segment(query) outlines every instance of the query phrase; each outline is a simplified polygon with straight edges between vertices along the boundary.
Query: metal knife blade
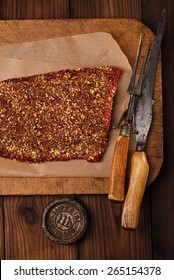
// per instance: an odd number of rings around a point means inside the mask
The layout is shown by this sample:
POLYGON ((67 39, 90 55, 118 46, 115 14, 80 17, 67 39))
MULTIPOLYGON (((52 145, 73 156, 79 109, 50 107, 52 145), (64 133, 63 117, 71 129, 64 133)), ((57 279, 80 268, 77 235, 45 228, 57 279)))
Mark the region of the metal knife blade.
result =
POLYGON ((154 85, 156 69, 157 68, 158 58, 165 27, 166 19, 166 9, 163 9, 161 15, 154 43, 149 60, 144 79, 142 86, 141 97, 138 99, 134 118, 135 122, 135 129, 137 133, 136 136, 137 143, 137 147, 136 150, 139 151, 143 151, 145 147, 152 120, 152 97, 154 85))
POLYGON ((158 61, 158 57, 163 36, 166 18, 166 10, 164 9, 161 14, 161 16, 157 31, 148 66, 147 67, 145 76, 143 81, 141 95, 138 99, 135 115, 135 119, 136 131, 138 132, 136 136, 137 144, 136 150, 133 154, 131 160, 131 168, 129 185, 128 190, 124 204, 123 209, 121 223, 122 227, 126 229, 133 229, 137 228, 139 216, 141 203, 145 189, 148 177, 149 171, 149 166, 146 155, 144 151, 145 146, 152 120, 152 96, 155 78, 155 75, 158 61))

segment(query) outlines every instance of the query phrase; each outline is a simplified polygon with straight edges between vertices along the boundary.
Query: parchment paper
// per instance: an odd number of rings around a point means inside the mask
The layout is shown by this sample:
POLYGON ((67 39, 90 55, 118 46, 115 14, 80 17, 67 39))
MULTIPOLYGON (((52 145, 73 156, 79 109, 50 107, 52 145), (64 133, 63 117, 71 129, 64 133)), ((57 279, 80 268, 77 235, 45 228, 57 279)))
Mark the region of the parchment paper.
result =
MULTIPOLYGON (((123 72, 122 78, 118 88, 114 104, 112 124, 118 120, 125 109, 127 105, 129 97, 126 91, 130 78, 131 72, 131 68, 127 59, 116 42, 109 33, 102 32, 93 33, 45 40, 26 43, 1 46, 0 49, 0 80, 17 77, 21 77, 69 68, 102 66, 106 65, 111 66, 116 66, 122 70, 123 72)), ((118 130, 111 129, 107 149, 101 162, 97 163, 89 163, 84 160, 73 160, 52 162, 38 163, 40 164, 23 163, 8 159, 0 158, 0 176, 7 177, 108 177, 110 172, 111 165, 114 147, 118 134, 118 130)))

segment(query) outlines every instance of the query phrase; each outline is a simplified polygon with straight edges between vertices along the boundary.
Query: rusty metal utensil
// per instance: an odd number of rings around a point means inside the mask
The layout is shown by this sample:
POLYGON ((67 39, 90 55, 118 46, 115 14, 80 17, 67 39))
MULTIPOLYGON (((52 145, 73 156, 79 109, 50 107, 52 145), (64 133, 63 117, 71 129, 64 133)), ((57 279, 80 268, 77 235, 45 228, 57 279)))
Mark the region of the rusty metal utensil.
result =
POLYGON ((147 160, 145 151, 146 143, 152 121, 152 97, 154 85, 156 71, 160 49, 165 27, 166 19, 166 9, 163 9, 159 23, 157 32, 152 50, 150 56, 144 79, 142 85, 141 93, 141 97, 137 101, 135 113, 136 137, 137 147, 136 145, 136 150, 133 154, 131 161, 131 169, 129 185, 128 190, 124 204, 123 208, 122 219, 121 223, 123 228, 128 229, 135 229, 138 224, 140 208, 141 203, 145 189, 148 177, 149 169, 149 165, 147 160))
POLYGON ((127 163, 128 152, 129 148, 130 136, 131 130, 134 129, 133 121, 137 100, 141 93, 141 88, 148 56, 149 51, 150 47, 150 42, 148 45, 142 66, 140 73, 139 78, 136 84, 135 83, 136 77, 139 58, 140 54, 142 39, 142 34, 140 34, 135 62, 132 73, 129 85, 127 91, 130 95, 128 106, 124 113, 122 115, 119 121, 112 128, 118 128, 124 119, 124 124, 120 128, 120 132, 116 143, 113 157, 110 177, 109 181, 109 185, 108 198, 115 201, 124 201, 125 197, 125 179, 127 163))

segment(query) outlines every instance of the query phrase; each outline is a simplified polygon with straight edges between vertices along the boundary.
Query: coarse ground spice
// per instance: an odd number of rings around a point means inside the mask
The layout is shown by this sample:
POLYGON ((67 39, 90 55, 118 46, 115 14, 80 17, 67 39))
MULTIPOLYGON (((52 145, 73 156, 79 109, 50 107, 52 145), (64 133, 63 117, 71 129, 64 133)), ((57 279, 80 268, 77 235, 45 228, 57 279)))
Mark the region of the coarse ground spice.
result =
POLYGON ((22 78, 16 78, 10 79, 0 82, 0 156, 7 158, 26 162, 37 163, 46 161, 75 159, 78 158, 96 162, 100 160, 106 148, 110 123, 113 100, 121 75, 121 71, 117 67, 101 66, 103 67, 86 68, 82 69, 64 70, 22 78))

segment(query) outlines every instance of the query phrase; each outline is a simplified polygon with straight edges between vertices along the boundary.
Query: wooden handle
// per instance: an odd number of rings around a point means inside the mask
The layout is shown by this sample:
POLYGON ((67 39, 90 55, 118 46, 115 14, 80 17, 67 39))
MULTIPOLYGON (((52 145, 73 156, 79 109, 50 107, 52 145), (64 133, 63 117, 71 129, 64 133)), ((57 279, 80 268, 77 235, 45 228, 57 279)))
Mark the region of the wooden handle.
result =
POLYGON ((131 166, 130 181, 127 195, 124 203, 121 224, 123 228, 128 229, 134 229, 137 227, 138 223, 140 208, 141 203, 145 189, 147 181, 149 170, 149 166, 147 161, 146 154, 143 152, 134 152, 131 162, 131 166))
POLYGON ((125 136, 119 135, 116 144, 113 157, 111 171, 109 182, 109 186, 108 197, 111 200, 120 201, 124 201, 125 197, 125 182, 126 170, 128 153, 130 137, 129 136, 125 136))

